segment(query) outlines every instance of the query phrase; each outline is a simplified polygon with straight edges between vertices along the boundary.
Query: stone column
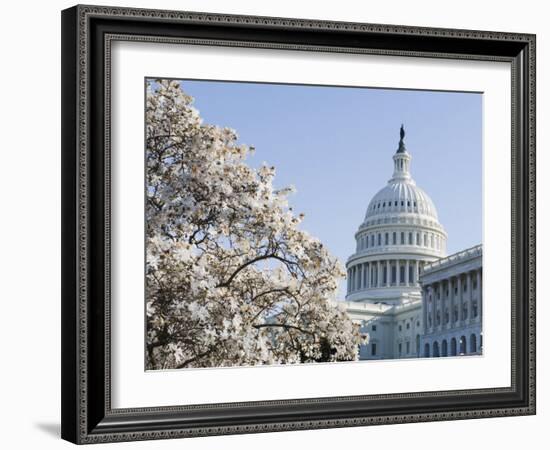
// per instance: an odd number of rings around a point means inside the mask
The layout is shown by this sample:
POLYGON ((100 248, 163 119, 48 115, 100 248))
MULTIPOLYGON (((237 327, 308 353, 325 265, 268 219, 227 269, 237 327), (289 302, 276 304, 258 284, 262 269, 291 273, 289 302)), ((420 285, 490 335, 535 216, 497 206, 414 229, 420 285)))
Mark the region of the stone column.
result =
POLYGON ((382 266, 381 261, 378 261, 377 264, 377 287, 381 287, 382 285, 381 268, 382 266))
POLYGON ((431 290, 432 300, 432 329, 434 329, 435 331, 436 325, 436 314, 437 306, 436 308, 437 302, 437 298, 436 294, 437 290, 435 287, 438 286, 434 284, 434 289, 431 290))
POLYGON ((442 329, 445 327, 445 306, 447 306, 447 300, 445 294, 447 292, 445 289, 445 280, 441 280, 441 283, 439 287, 439 296, 440 300, 439 311, 439 315, 441 319, 440 325, 442 329))
POLYGON ((374 287, 375 287, 374 279, 374 262, 371 261, 369 264, 370 268, 370 280, 369 284, 371 288, 374 287))
POLYGON ((351 271, 349 268, 347 271, 347 291, 349 295, 351 283, 351 271))
POLYGON ((405 263, 405 282, 406 286, 409 286, 409 260, 407 259, 405 263))
POLYGON ((422 321, 424 324, 424 333, 421 334, 427 334, 428 330, 428 297, 430 285, 422 287, 422 321))
POLYGON ((459 322, 464 320, 463 313, 463 294, 462 281, 462 277, 460 274, 457 278, 458 301, 458 318, 459 322))
POLYGON ((449 287, 450 295, 449 304, 450 302, 449 309, 449 317, 450 319, 449 324, 449 328, 454 328, 454 303, 455 299, 453 281, 453 277, 449 278, 449 287))
POLYGON ((478 318, 480 322, 482 321, 483 301, 482 277, 482 270, 481 268, 477 270, 478 276, 478 318))
POLYGON ((391 272, 391 266, 389 258, 387 261, 386 259, 386 286, 389 287, 390 285, 391 275, 390 270, 391 272))
POLYGON ((467 289, 468 293, 467 298, 467 321, 471 323, 472 315, 472 305, 473 293, 472 272, 468 272, 467 275, 467 289))
POLYGON ((395 261, 395 282, 396 286, 401 286, 401 261, 397 259, 395 261))
POLYGON ((415 283, 418 284, 419 284, 419 275, 420 263, 417 259, 415 262, 415 283))

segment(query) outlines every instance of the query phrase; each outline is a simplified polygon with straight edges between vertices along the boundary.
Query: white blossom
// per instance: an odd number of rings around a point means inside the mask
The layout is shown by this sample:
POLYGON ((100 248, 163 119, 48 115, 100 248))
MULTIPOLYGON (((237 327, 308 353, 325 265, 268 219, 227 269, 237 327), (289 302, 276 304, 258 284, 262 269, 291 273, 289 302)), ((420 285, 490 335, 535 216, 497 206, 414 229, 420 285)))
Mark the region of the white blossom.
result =
POLYGON ((334 304, 339 279, 344 276, 343 268, 318 240, 299 228, 303 216, 294 214, 287 201, 294 187, 274 190, 275 168, 266 163, 256 170, 246 164, 246 159, 254 149, 237 143, 235 130, 204 124, 190 97, 184 93, 177 81, 158 80, 147 85, 146 105, 147 187, 146 203, 147 351, 149 369, 222 366, 356 360, 359 342, 364 339, 345 311, 334 304))

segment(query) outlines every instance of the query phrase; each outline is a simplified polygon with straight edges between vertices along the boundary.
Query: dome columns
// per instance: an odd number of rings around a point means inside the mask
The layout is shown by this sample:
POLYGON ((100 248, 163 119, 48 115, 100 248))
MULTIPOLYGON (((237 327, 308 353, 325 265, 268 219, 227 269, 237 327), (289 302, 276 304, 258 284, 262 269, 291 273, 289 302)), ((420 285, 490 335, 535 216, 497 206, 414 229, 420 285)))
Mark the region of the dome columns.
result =
POLYGON ((348 268, 348 296, 356 292, 374 289, 380 289, 398 287, 417 287, 421 262, 417 259, 395 258, 381 258, 355 264, 348 268))

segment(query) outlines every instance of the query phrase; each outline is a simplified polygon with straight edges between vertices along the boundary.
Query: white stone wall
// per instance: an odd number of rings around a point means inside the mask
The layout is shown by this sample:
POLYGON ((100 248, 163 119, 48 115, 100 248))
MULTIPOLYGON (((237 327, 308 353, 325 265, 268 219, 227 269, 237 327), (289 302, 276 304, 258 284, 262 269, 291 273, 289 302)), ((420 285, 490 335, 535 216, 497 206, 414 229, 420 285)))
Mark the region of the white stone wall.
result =
POLYGON ((482 354, 482 303, 483 299, 482 266, 482 247, 479 245, 429 264, 425 266, 420 276, 420 281, 422 285, 422 306, 424 329, 422 340, 422 357, 452 356, 478 354, 482 354))

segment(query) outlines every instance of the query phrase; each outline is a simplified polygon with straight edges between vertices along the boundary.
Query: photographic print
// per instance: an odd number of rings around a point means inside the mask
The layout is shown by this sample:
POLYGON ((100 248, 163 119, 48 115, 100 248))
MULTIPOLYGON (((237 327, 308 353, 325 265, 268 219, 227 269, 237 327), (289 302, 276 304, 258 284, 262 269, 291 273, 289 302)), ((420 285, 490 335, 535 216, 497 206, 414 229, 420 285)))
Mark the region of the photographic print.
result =
POLYGON ((396 359, 480 356, 483 352, 482 305, 482 93, 179 79, 145 78, 145 242, 146 306, 145 366, 147 370, 348 362, 396 359))

